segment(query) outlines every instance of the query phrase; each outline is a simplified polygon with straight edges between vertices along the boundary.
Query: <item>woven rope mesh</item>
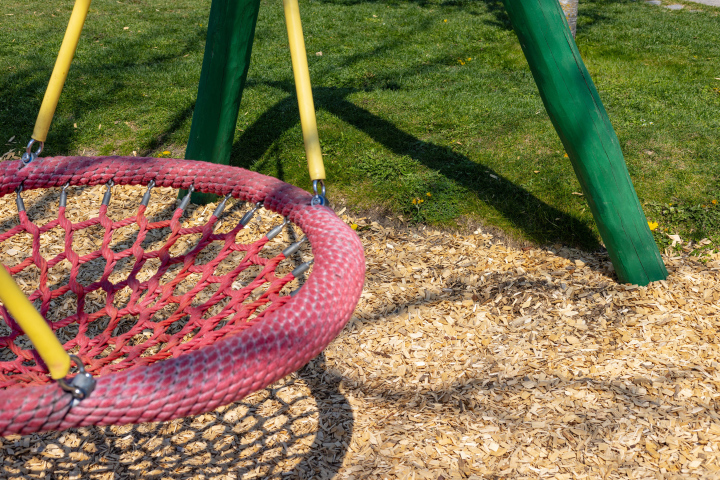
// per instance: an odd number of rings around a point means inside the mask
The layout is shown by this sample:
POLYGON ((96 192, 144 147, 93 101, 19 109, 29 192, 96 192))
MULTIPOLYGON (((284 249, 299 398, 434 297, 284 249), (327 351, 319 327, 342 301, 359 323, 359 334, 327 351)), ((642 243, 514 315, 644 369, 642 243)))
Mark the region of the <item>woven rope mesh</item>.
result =
MULTIPOLYGON (((139 365, 145 365, 207 345, 262 320, 262 316, 282 306, 301 280, 290 274, 294 267, 310 258, 309 244, 288 259, 281 252, 303 234, 290 223, 271 241, 264 235, 284 221, 281 216, 261 208, 245 228, 239 221, 254 206, 231 198, 219 218, 213 216, 215 205, 190 207, 183 211, 178 208, 177 190, 167 187, 150 189, 151 198, 147 208, 140 203, 147 187, 118 185, 113 187, 109 206, 100 205, 107 187, 69 187, 66 208, 59 207, 60 188, 35 190, 22 193, 28 211, 18 212, 13 194, 0 198, 0 262, 7 266, 22 289, 49 322, 68 352, 78 355, 93 375, 101 375, 139 365)), ((4 308, 0 305, 0 387, 50 381, 45 369, 26 337, 4 308)))
MULTIPOLYGON (((5 338, 5 379, 35 383, 0 396, 0 435, 85 426, 163 421, 204 412, 235 401, 274 382, 306 364, 333 340, 350 318, 362 291, 365 269, 364 254, 358 236, 327 207, 311 205, 311 194, 284 182, 243 169, 188 160, 127 157, 46 157, 19 170, 19 161, 0 162, 0 216, 0 228, 2 261, 13 269, 20 284, 46 315, 71 352, 78 353, 94 374, 100 373, 93 393, 78 403, 55 383, 47 383, 25 340, 6 315, 5 338), (283 259, 278 256, 293 238, 278 238, 263 245, 262 235, 283 220, 276 215, 257 220, 263 231, 252 239, 244 237, 253 229, 234 230, 238 222, 215 222, 210 206, 187 213, 191 220, 175 218, 175 190, 166 191, 169 202, 158 217, 156 195, 145 210, 138 206, 144 191, 124 190, 151 182, 162 188, 196 188, 201 192, 225 195, 264 206, 297 224, 312 245, 313 267, 299 291, 291 273, 296 261, 308 266, 307 259, 283 259), (26 190, 27 218, 15 214, 13 192, 22 185, 26 190), (104 184, 111 181, 129 187, 116 187, 108 210, 98 207, 104 184), (69 183, 74 188, 64 212, 57 210, 57 188, 69 183), (133 367, 113 372, 122 361, 133 367)), ((228 217, 242 214, 242 206, 233 214, 234 201, 230 201, 228 217)))

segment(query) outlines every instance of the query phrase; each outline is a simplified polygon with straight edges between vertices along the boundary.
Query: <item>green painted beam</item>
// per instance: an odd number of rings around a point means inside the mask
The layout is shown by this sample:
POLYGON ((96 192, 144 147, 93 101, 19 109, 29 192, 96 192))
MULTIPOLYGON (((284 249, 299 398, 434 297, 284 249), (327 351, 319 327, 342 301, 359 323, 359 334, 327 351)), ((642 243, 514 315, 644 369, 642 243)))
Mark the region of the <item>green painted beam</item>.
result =
POLYGON ((667 272, 651 232, 629 175, 618 139, 566 23, 558 0, 503 0, 513 27, 517 35, 546 109, 572 163, 620 282, 642 285, 667 278, 667 272))
MULTIPOLYGON (((211 6, 205 50, 197 96, 185 158, 223 164, 229 164, 241 99, 250 63, 251 53, 260 4, 260 0, 213 0, 211 6)), ((192 202, 200 204, 204 204, 215 200, 215 196, 195 192, 192 196, 192 202)), ((186 192, 180 192, 180 196, 184 196, 186 192)))

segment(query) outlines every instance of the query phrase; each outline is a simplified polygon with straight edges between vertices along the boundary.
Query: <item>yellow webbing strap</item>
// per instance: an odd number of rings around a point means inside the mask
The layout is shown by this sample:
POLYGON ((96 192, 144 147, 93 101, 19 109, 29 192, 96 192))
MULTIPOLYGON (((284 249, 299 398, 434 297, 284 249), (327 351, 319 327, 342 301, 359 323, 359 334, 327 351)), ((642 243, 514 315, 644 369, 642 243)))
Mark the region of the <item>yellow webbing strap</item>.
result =
POLYGON ((36 121, 32 136, 36 141, 45 142, 67 75, 78 44, 81 32, 92 0, 76 0, 60 50, 36 121))
POLYGON ((56 380, 64 378, 69 372, 71 360, 47 323, 24 295, 4 266, 0 265, 0 299, 6 308, 27 335, 37 351, 49 369, 51 377, 56 380))
POLYGON ((325 173, 320 146, 313 100, 305 46, 300 18, 298 0, 283 0, 284 9, 293 69, 298 100, 303 137, 311 180, 325 180, 325 173))

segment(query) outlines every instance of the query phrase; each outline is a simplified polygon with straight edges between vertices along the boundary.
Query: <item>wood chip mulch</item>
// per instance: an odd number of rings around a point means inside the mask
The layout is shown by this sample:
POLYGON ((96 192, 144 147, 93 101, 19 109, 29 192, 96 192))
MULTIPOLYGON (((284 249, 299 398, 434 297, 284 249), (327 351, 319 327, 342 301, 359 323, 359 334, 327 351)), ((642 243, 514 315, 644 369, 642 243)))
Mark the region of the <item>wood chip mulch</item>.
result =
MULTIPOLYGON (((646 287, 617 285, 607 256, 565 248, 518 248, 482 230, 469 234, 390 227, 340 211, 343 220, 356 224, 365 248, 368 268, 365 290, 351 322, 325 352, 300 371, 237 403, 200 416, 164 423, 82 429, 0 438, 0 478, 81 479, 165 478, 232 479, 271 478, 406 479, 500 479, 720 478, 720 364, 717 332, 720 325, 720 253, 711 254, 706 264, 690 256, 663 256, 671 276, 646 287)), ((14 198, 2 198, 0 224, 9 225, 14 214, 14 198)), ((167 201, 174 202, 174 192, 166 193, 167 201)), ((32 191, 26 194, 28 205, 33 203, 32 191)))

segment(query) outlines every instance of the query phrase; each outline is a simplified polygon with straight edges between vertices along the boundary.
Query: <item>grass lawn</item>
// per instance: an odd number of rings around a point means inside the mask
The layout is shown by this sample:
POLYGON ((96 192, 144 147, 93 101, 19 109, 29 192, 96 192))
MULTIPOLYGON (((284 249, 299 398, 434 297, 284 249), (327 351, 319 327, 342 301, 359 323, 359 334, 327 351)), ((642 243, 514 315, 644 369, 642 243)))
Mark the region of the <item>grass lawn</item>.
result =
MULTIPOLYGON (((558 242, 594 250, 600 245, 597 231, 568 159, 549 120, 501 2, 496 0, 398 1, 313 0, 300 2, 331 199, 343 199, 356 208, 381 208, 408 221, 444 226, 479 222, 505 230, 511 236, 543 244, 558 242)), ((720 246, 720 197, 720 9, 691 3, 678 12, 638 1, 581 1, 577 43, 619 137, 633 182, 650 221, 657 222, 656 238, 663 247, 669 244, 668 232, 695 241, 710 238, 708 249, 720 246)), ((46 154, 125 154, 183 157, 197 92, 210 0, 94 0, 46 146, 46 154)), ((238 121, 232 163, 309 188, 281 2, 262 1, 251 67, 238 121)), ((73 1, 5 0, 0 15, 0 138, 5 150, 20 150, 29 137, 72 6, 73 1)))

